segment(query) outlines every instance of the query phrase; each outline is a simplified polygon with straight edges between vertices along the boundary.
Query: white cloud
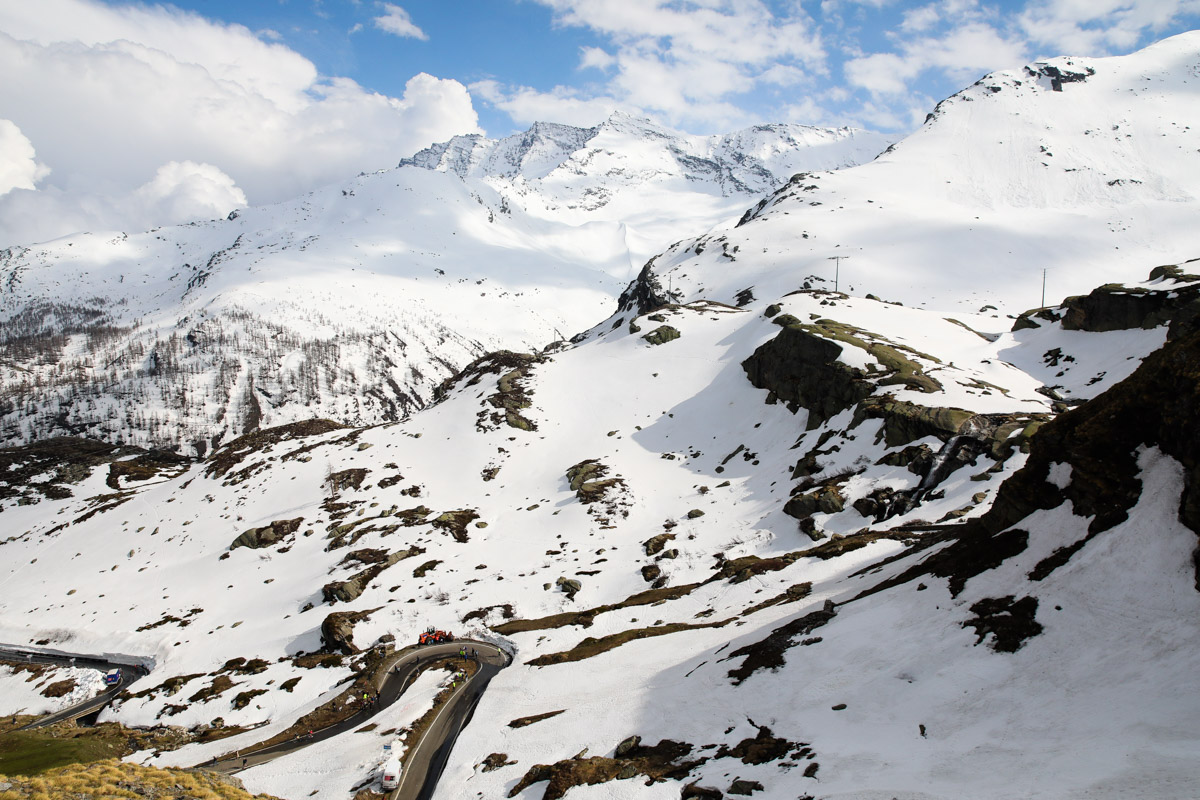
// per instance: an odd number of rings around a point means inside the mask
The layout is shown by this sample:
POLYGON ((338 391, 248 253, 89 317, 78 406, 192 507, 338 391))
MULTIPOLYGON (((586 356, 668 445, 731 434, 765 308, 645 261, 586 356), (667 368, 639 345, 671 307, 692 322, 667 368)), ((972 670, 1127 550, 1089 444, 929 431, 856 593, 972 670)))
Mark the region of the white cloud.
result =
MULTIPOLYGON (((422 74, 410 79, 401 98, 369 92, 350 79, 322 79, 311 62, 282 45, 264 42, 244 27, 214 23, 178 9, 155 6, 106 6, 94 0, 41 0, 37 3, 0 3, 0 75, 20 75, 22 80, 0 81, 0 107, 52 172, 33 192, 17 190, 8 195, 0 224, 0 246, 63 234, 78 228, 135 226, 113 218, 99 198, 129 196, 168 163, 211 165, 243 191, 249 203, 275 202, 362 171, 388 167, 427 144, 480 130, 470 96, 463 84, 422 74), (34 209, 52 206, 64 209, 58 226, 33 222, 21 205, 34 209)), ((193 201, 202 196, 193 181, 186 193, 193 201)))
MULTIPOLYGON (((581 50, 580 68, 601 68, 607 76, 605 84, 580 90, 559 86, 538 98, 544 105, 594 103, 619 106, 666 119, 670 124, 700 123, 704 125, 746 124, 756 118, 734 104, 736 98, 766 85, 795 85, 805 76, 825 71, 825 54, 820 38, 798 3, 788 4, 789 12, 776 16, 763 0, 535 0, 553 10, 556 25, 587 28, 608 41, 609 47, 586 47, 581 50)), ((519 96, 530 106, 534 90, 509 90, 505 97, 519 96)))
POLYGON ((1147 32, 1157 33, 1186 16, 1200 14, 1200 3, 1196 0, 1050 0, 1030 5, 1019 15, 1019 25, 1029 39, 1043 46, 1050 46, 1056 54, 1097 55, 1117 50, 1122 51, 1134 47, 1147 32))
POLYGON ((1020 40, 1006 35, 984 22, 969 22, 947 32, 904 40, 900 44, 901 53, 874 53, 849 59, 843 67, 848 84, 868 90, 873 96, 890 95, 898 96, 909 94, 911 82, 927 70, 934 69, 956 81, 970 80, 990 71, 1017 66, 1026 60, 1025 44, 1020 40))
POLYGON ((903 32, 922 32, 928 30, 940 21, 940 14, 936 4, 930 4, 925 6, 916 7, 906 10, 903 15, 903 20, 900 27, 903 32))
POLYGON ((428 35, 416 25, 412 21, 408 12, 401 7, 390 3, 379 3, 378 5, 384 10, 384 14, 373 19, 374 26, 381 30, 401 37, 418 39, 423 41, 428 40, 428 35))
POLYGON ((580 63, 580 68, 596 68, 604 70, 614 65, 616 61, 615 57, 601 48, 588 46, 581 48, 580 63))
POLYGON ((103 192, 84 190, 65 191, 54 186, 34 191, 20 188, 0 197, 0 240, 9 243, 43 241, 68 233, 85 230, 95 232, 114 230, 139 231, 163 225, 223 217, 232 209, 247 206, 246 197, 230 177, 213 165, 186 161, 167 163, 158 168, 150 180, 133 189, 103 192))
POLYGON ((162 209, 173 222, 198 218, 224 216, 233 209, 247 205, 246 195, 235 184, 232 178, 213 165, 186 161, 182 162, 172 161, 160 167, 153 179, 136 190, 134 197, 150 208, 162 209))
POLYGON ((525 86, 512 87, 504 85, 494 80, 485 80, 470 84, 470 90, 482 100, 508 114, 517 124, 527 125, 537 121, 550 121, 582 127, 590 127, 603 121, 619 108, 629 110, 630 106, 621 103, 610 97, 581 96, 578 92, 562 87, 550 92, 544 92, 525 86))
POLYGON ((5 119, 0 119, 0 196, 14 189, 34 189, 36 183, 50 172, 45 165, 37 163, 35 150, 32 144, 14 123, 5 119))

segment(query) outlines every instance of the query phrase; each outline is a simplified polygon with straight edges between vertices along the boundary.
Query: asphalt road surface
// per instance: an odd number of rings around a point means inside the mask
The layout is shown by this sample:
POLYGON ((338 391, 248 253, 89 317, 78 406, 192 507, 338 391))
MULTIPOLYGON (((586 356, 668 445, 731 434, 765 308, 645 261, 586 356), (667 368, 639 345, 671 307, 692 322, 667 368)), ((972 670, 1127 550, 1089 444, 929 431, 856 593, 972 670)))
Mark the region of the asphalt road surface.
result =
POLYGON ((476 674, 457 688, 441 709, 421 739, 417 741, 407 755, 398 787, 390 796, 390 800, 427 800, 432 796, 450 753, 461 730, 469 722, 478 701, 490 681, 508 662, 507 655, 501 649, 482 643, 469 643, 468 647, 475 647, 481 667, 476 674))
POLYGON ((413 681, 422 667, 437 659, 456 656, 463 648, 476 650, 480 663, 479 671, 455 690, 406 759, 399 789, 392 794, 391 798, 427 798, 431 796, 458 734, 468 721, 476 703, 492 677, 509 662, 507 655, 494 645, 470 640, 458 640, 453 642, 404 648, 392 655, 380 686, 376 686, 379 701, 377 705, 361 709, 348 719, 324 729, 263 748, 250 747, 222 760, 208 762, 196 766, 232 774, 265 763, 313 744, 361 727, 397 700, 413 681))
POLYGON ((14 662, 51 664, 63 666, 95 669, 105 673, 118 669, 121 674, 121 681, 92 698, 81 703, 46 716, 24 726, 20 730, 43 727, 67 720, 78 719, 100 711, 110 703, 124 689, 150 672, 144 667, 111 662, 99 656, 81 655, 61 655, 4 647, 0 651, 0 659, 14 662))

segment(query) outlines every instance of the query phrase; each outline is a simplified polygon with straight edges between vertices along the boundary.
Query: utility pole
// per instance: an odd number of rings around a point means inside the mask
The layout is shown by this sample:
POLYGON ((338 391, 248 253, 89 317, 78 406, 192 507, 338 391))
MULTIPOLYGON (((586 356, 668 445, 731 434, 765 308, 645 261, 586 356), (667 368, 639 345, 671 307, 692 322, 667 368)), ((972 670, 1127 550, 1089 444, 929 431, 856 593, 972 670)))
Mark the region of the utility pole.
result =
POLYGON ((1047 269, 1043 268, 1042 296, 1040 308, 1045 308, 1045 300, 1046 278, 1047 269))
POLYGON ((840 260, 849 258, 851 256, 841 255, 834 255, 836 256, 827 257, 827 260, 835 260, 835 292, 838 291, 840 275, 840 260))

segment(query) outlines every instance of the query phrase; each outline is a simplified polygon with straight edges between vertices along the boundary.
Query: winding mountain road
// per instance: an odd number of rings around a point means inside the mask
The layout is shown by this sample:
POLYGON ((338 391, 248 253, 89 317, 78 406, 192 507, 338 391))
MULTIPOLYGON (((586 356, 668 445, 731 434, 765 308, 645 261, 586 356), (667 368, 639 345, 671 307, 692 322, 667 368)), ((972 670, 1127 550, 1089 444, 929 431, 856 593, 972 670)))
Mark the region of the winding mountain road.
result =
POLYGON ((88 668, 107 673, 119 669, 122 681, 90 699, 38 719, 19 729, 24 730, 48 726, 58 722, 78 719, 98 712, 112 702, 119 693, 150 672, 145 667, 130 663, 118 663, 101 656, 50 653, 0 645, 0 660, 23 663, 53 664, 59 666, 88 668))
MULTIPOLYGON (((386 664, 376 688, 379 701, 377 705, 362 708, 349 718, 319 731, 265 747, 236 752, 234 757, 208 762, 196 766, 232 774, 259 765, 362 726, 397 700, 410 685, 422 669, 438 659, 454 658, 463 648, 477 652, 478 671, 456 688, 437 712, 432 722, 407 754, 398 788, 389 795, 389 800, 428 800, 432 796, 458 735, 469 721, 479 700, 491 679, 509 663, 510 658, 504 650, 489 643, 472 640, 459 640, 441 644, 408 647, 394 653, 386 664)), ((119 663, 100 656, 47 653, 0 645, 0 660, 22 663, 40 663, 91 668, 107 673, 118 669, 123 680, 93 698, 41 718, 24 726, 22 730, 47 726, 57 722, 85 717, 104 708, 124 689, 151 671, 134 663, 119 663)))
POLYGON ((389 796, 393 800, 412 800, 431 797, 458 734, 469 720, 476 704, 493 676, 508 664, 509 658, 503 650, 489 643, 470 640, 459 640, 449 643, 408 647, 394 653, 382 672, 383 678, 376 686, 379 702, 376 706, 361 708, 348 719, 307 735, 257 749, 253 747, 238 751, 233 757, 202 763, 198 767, 232 774, 263 764, 316 743, 361 727, 397 700, 413 681, 421 669, 436 660, 456 656, 464 648, 477 651, 480 669, 453 692, 440 709, 430 726, 415 744, 406 758, 399 788, 389 796))

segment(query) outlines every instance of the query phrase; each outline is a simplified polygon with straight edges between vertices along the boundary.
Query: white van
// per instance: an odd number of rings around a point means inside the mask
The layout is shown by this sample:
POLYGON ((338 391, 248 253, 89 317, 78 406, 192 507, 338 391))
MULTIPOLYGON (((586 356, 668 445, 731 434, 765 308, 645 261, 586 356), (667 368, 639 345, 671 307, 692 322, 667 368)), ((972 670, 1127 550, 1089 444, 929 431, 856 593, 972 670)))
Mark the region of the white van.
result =
POLYGON ((398 788, 400 779, 401 767, 398 757, 392 757, 387 760, 383 767, 382 789, 388 791, 398 788))

